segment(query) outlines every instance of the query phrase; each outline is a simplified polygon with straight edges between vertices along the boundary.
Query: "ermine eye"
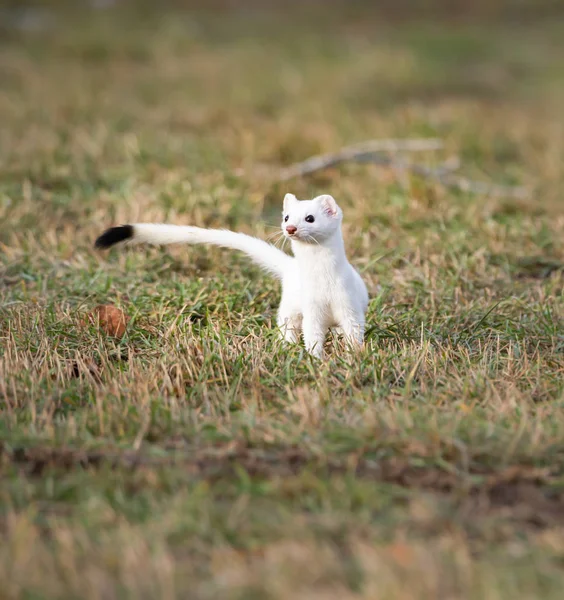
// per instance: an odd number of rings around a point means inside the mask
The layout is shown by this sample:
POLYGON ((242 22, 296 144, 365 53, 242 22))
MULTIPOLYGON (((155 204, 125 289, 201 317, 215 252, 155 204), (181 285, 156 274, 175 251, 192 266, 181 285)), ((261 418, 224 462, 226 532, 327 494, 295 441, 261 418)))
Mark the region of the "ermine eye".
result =
POLYGON ((306 215, 305 221, 309 223, 313 223, 315 221, 314 216, 310 215, 308 215, 307 217, 306 215))
POLYGON ((287 222, 289 218, 289 215, 286 215, 284 218, 284 222, 287 222))

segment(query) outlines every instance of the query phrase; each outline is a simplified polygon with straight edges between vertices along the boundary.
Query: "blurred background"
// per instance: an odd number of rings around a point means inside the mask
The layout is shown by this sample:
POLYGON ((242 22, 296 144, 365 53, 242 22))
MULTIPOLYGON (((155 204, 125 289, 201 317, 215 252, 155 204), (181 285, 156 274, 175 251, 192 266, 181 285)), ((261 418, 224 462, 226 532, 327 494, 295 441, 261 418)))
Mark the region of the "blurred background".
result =
POLYGON ((546 202, 562 172, 555 157, 561 148, 564 92, 564 3, 559 0, 500 0, 467 2, 463 0, 304 1, 244 0, 175 1, 93 0, 26 2, 2 2, 0 13, 0 69, 2 134, 2 167, 5 176, 28 174, 32 180, 52 167, 69 169, 82 180, 95 174, 101 181, 131 175, 132 159, 151 167, 136 174, 143 178, 162 167, 185 169, 185 175, 201 174, 203 170, 253 171, 246 181, 252 186, 262 163, 278 167, 317 152, 335 150, 346 143, 385 136, 445 136, 466 167, 509 182, 534 183, 542 188, 546 202), (539 172, 539 163, 543 164, 543 181, 525 181, 539 172))
POLYGON ((155 598, 480 598, 561 598, 563 557, 564 323, 564 2, 546 0, 234 1, 0 1, 0 576, 2 597, 155 598), (365 279, 371 296, 365 352, 353 361, 334 353, 324 366, 308 362, 300 348, 280 345, 274 326, 279 286, 237 253, 199 247, 97 252, 93 239, 109 225, 143 220, 231 228, 272 240, 279 229, 282 196, 290 190, 300 198, 331 192, 343 208, 347 254, 365 279), (348 163, 283 183, 279 172, 290 164, 367 139, 440 138, 445 147, 407 156, 420 167, 416 173, 371 163, 348 163), (106 335, 87 318, 99 304, 117 306, 131 319, 123 339, 106 335), (504 188, 459 190, 424 170, 444 168, 446 161, 465 177, 504 188), (528 194, 506 193, 517 185, 528 194))

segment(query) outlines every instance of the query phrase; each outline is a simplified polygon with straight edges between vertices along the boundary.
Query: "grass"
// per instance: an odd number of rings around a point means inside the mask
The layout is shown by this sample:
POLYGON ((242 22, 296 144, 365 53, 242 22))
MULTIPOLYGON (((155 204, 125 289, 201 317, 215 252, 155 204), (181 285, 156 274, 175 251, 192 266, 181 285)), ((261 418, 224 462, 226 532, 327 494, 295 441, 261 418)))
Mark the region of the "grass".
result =
POLYGON ((535 20, 527 3, 527 25, 480 6, 462 18, 369 9, 203 10, 172 3, 165 9, 134 10, 129 4, 87 11, 53 3, 41 28, 22 31, 7 25, 0 46, 0 244, 0 574, 2 598, 477 598, 560 598, 564 576, 564 298, 562 119, 564 24, 559 12, 535 20), (346 249, 368 284, 371 297, 365 350, 353 358, 332 350, 323 364, 278 341, 274 328, 279 287, 238 254, 198 247, 95 252, 92 241, 107 225, 141 219, 231 228, 267 238, 276 230, 284 191, 304 197, 331 192, 344 209, 346 249), (439 136, 447 143, 443 155, 420 158, 429 165, 456 153, 466 175, 487 181, 530 186, 528 202, 472 195, 368 165, 346 165, 285 186, 273 183, 277 169, 316 154, 369 138, 439 136), (131 319, 123 339, 109 337, 83 317, 100 303, 120 306, 131 319))

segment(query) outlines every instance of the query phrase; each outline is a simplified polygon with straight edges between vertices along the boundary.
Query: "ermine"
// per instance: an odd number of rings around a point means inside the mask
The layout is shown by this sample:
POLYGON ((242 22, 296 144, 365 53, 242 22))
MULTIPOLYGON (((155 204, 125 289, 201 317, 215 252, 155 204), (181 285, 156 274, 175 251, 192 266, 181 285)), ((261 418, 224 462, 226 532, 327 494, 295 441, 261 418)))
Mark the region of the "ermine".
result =
POLYGON ((310 200, 299 200, 292 194, 286 194, 283 204, 282 233, 291 243, 293 257, 261 239, 228 230, 206 229, 197 227, 147 223, 123 225, 106 230, 95 242, 96 248, 107 248, 121 242, 159 244, 208 244, 242 251, 261 267, 279 279, 282 284, 282 294, 276 322, 288 342, 297 343, 302 332, 306 350, 315 357, 324 358, 323 345, 329 329, 335 327, 352 347, 362 347, 369 294, 360 275, 347 261, 341 229, 343 213, 332 196, 322 195, 310 200))

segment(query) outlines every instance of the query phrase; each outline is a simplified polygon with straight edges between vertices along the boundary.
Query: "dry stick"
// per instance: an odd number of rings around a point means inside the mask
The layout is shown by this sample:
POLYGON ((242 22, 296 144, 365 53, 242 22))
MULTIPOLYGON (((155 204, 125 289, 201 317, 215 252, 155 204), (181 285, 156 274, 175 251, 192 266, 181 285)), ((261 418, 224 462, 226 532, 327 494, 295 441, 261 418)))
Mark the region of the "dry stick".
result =
POLYGON ((359 160, 377 153, 402 151, 415 152, 443 149, 443 141, 432 138, 426 139, 416 139, 400 140, 396 139, 378 140, 372 140, 346 147, 335 153, 314 156, 302 162, 293 165, 283 170, 280 176, 280 181, 284 181, 330 167, 348 160, 359 160))
POLYGON ((404 161, 383 152, 410 152, 434 150, 442 148, 442 141, 434 139, 417 139, 415 140, 375 140, 347 147, 337 153, 315 156, 284 169, 280 175, 279 180, 284 181, 309 174, 338 164, 350 160, 361 162, 370 162, 398 170, 409 171, 428 180, 435 180, 445 186, 479 194, 523 199, 529 196, 529 192, 525 187, 511 186, 506 186, 474 181, 452 174, 457 166, 446 163, 435 169, 422 165, 404 161))
POLYGON ((395 157, 374 153, 371 157, 363 156, 356 159, 365 162, 372 162, 384 166, 388 166, 394 169, 408 171, 428 180, 435 180, 446 187, 455 188, 467 192, 478 194, 509 198, 524 199, 528 197, 530 192, 527 188, 516 186, 507 186, 470 180, 466 178, 452 173, 456 169, 445 163, 436 169, 422 165, 399 160, 395 157))

